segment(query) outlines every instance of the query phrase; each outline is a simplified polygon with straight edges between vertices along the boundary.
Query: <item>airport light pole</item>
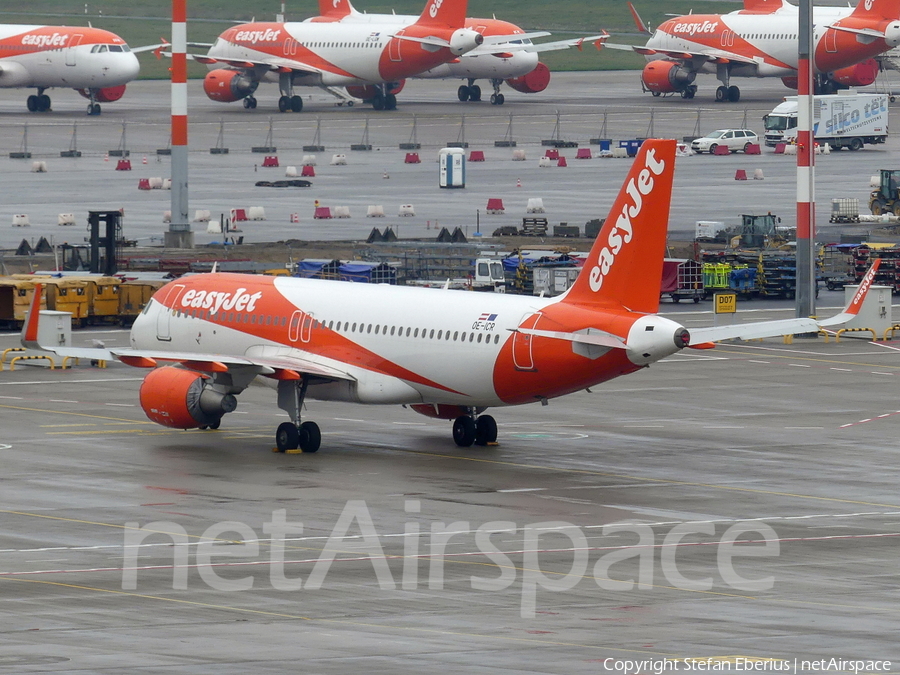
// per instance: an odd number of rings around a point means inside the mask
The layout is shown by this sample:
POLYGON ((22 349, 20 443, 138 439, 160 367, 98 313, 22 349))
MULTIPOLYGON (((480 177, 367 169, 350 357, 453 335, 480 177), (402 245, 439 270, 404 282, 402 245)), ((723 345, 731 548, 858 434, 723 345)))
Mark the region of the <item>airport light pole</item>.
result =
POLYGON ((191 229, 188 208, 188 133, 187 110, 187 81, 186 0, 172 0, 172 40, 171 97, 171 219, 169 228, 165 236, 165 245, 169 248, 193 248, 193 233, 191 229))
POLYGON ((813 44, 812 0, 800 0, 799 8, 798 59, 797 209, 796 284, 796 317, 807 317, 815 315, 815 189, 814 185, 815 171, 814 137, 812 129, 814 104, 813 68, 812 64, 813 44))

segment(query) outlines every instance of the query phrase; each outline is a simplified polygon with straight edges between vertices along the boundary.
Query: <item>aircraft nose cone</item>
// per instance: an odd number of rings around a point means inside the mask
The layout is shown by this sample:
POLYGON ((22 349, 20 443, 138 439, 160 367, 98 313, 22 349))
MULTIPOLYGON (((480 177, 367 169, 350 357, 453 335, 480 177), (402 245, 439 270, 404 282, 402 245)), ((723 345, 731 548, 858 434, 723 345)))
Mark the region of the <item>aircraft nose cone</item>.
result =
POLYGON ((138 77, 140 70, 140 64, 135 54, 129 52, 122 68, 123 75, 129 81, 136 79, 138 77))

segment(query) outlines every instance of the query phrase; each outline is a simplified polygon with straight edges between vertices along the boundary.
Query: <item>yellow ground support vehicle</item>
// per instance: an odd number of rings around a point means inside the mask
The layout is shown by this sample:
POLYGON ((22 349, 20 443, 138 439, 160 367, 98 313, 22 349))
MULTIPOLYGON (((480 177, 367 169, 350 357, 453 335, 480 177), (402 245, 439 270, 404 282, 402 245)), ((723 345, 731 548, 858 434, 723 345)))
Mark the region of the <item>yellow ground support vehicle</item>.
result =
MULTIPOLYGON (((25 316, 30 306, 34 293, 35 285, 32 280, 19 279, 7 277, 0 279, 0 324, 10 328, 20 328, 25 320, 25 316)), ((46 309, 46 300, 42 298, 41 309, 46 309)))

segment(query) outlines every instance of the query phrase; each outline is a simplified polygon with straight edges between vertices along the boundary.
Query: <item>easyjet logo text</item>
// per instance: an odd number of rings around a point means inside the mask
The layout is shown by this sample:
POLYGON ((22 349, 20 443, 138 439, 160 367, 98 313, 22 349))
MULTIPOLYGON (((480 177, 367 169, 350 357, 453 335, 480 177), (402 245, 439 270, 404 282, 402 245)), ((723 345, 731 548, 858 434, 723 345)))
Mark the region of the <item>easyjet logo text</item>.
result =
POLYGON ((29 34, 22 37, 22 45, 35 46, 41 48, 55 48, 65 46, 69 36, 63 34, 55 33, 51 35, 41 34, 29 34))
POLYGON ((605 278, 609 273, 624 245, 630 242, 633 236, 633 221, 641 214, 644 204, 644 197, 652 191, 655 183, 654 176, 659 176, 665 168, 665 162, 656 160, 655 150, 649 150, 645 156, 645 166, 636 177, 629 180, 625 188, 626 195, 630 198, 630 204, 627 199, 609 234, 606 244, 599 254, 597 264, 592 267, 589 273, 589 286, 593 292, 598 292, 602 287, 605 278))
POLYGON ((432 18, 436 18, 439 10, 442 5, 444 0, 434 0, 429 10, 429 16, 432 18))
POLYGON ((186 307, 204 309, 210 309, 215 314, 221 310, 227 311, 254 312, 256 303, 262 296, 262 292, 249 294, 245 288, 239 288, 233 293, 215 291, 189 290, 181 297, 181 306, 186 307))
POLYGON ((705 21, 701 23, 676 23, 672 29, 672 33, 681 34, 692 36, 698 34, 703 34, 714 33, 718 25, 718 22, 709 21, 705 21))
POLYGON ((277 42, 281 32, 280 30, 267 29, 264 31, 260 30, 256 31, 240 31, 235 35, 235 40, 239 42, 248 42, 254 44, 258 42, 277 42))

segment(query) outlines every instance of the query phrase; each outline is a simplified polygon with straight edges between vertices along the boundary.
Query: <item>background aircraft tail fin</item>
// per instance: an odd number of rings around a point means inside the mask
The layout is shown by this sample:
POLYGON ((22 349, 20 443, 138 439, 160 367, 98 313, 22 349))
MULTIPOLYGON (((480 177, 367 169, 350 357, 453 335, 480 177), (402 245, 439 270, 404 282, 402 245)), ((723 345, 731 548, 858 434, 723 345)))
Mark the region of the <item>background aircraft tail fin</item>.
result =
POLYGON ((428 0, 425 8, 416 23, 418 25, 428 25, 455 28, 463 28, 465 24, 468 0, 428 0))

